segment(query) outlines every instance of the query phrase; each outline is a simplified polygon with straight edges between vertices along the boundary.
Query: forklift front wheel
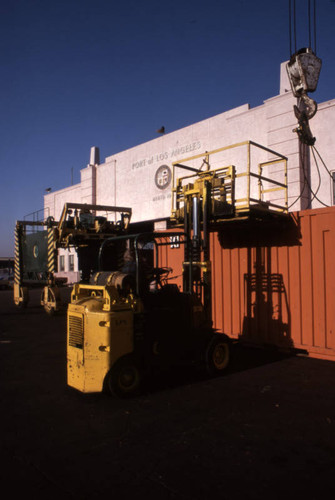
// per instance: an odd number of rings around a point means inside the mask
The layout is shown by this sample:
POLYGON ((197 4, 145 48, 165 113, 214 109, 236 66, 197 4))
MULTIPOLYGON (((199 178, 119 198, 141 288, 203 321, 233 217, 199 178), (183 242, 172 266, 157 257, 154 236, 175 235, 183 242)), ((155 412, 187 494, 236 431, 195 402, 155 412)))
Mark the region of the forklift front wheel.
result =
POLYGON ((116 362, 107 375, 106 382, 106 386, 108 390, 113 396, 120 397, 126 397, 135 395, 139 389, 141 381, 141 376, 140 371, 135 361, 132 356, 125 356, 116 362))
POLYGON ((222 373, 227 367, 229 363, 230 357, 230 352, 229 343, 225 336, 220 334, 217 334, 212 338, 207 347, 205 358, 206 364, 206 368, 209 375, 216 375, 222 373))

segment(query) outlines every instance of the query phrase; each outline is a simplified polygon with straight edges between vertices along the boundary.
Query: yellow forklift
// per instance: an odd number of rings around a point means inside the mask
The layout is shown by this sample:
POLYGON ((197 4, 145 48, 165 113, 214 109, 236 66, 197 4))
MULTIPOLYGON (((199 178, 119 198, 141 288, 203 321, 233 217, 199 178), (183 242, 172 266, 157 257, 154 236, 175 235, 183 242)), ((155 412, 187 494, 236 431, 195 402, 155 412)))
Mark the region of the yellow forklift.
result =
MULTIPOLYGON (((100 392, 106 389, 115 396, 131 395, 137 392, 143 377, 153 368, 171 368, 174 364, 187 363, 204 363, 211 374, 224 370, 229 363, 229 339, 225 335, 215 334, 212 328, 211 319, 206 313, 206 309, 197 294, 186 291, 181 292, 177 283, 169 283, 169 276, 172 272, 172 268, 158 267, 162 247, 171 245, 171 238, 177 239, 181 245, 187 245, 187 235, 182 232, 144 233, 112 238, 102 244, 101 255, 105 252, 114 252, 115 262, 120 264, 112 272, 101 271, 92 276, 91 284, 76 284, 73 289, 71 301, 68 307, 68 336, 67 345, 68 367, 68 385, 84 392, 100 392)), ((186 285, 192 280, 192 287, 195 283, 188 273, 186 285)))
MULTIPOLYGON (((252 216, 259 219, 268 215, 271 210, 279 217, 287 213, 286 157, 281 156, 269 161, 267 153, 276 153, 249 141, 231 147, 243 146, 247 152, 247 172, 237 174, 233 165, 210 170, 209 157, 211 152, 206 154, 200 168, 194 168, 194 161, 201 159, 201 154, 191 158, 188 164, 176 162, 173 167, 172 213, 169 230, 118 236, 105 239, 102 243, 99 252, 99 271, 91 276, 90 282, 76 284, 73 289, 67 315, 67 377, 68 385, 84 393, 108 391, 115 396, 127 396, 136 393, 140 388, 142 379, 154 368, 170 368, 177 364, 188 363, 205 367, 210 374, 222 373, 228 366, 230 358, 230 337, 213 329, 212 315, 210 243, 210 231, 225 221, 246 220, 252 216), (161 266, 168 246, 175 245, 176 240, 185 253, 177 260, 182 266, 182 284, 177 283, 174 274, 179 271, 161 266), (263 170, 274 164, 278 167, 280 161, 283 165, 284 182, 274 181, 274 188, 267 185, 273 181, 263 175, 263 170), (251 171, 251 149, 258 147, 267 160, 258 165, 258 174, 251 171), (236 178, 247 182, 247 197, 236 199, 235 190, 236 178), (264 200, 265 194, 283 192, 284 205, 264 200), (175 169, 188 171, 188 175, 175 180, 175 169), (109 255, 109 268, 104 265, 104 256, 109 255), (257 181, 257 192, 252 187, 252 180, 257 181)), ((211 153, 227 153, 226 147, 211 153)))
POLYGON ((174 231, 144 233, 108 238, 101 244, 99 255, 100 262, 107 253, 115 265, 108 271, 101 265, 101 270, 93 275, 89 284, 75 284, 68 309, 67 366, 68 385, 84 393, 107 391, 116 396, 132 395, 139 390, 143 378, 153 368, 169 368, 177 364, 203 365, 211 375, 223 372, 228 365, 230 357, 230 340, 226 335, 215 332, 212 326, 211 301, 211 265, 209 257, 209 222, 219 210, 227 211, 227 200, 232 198, 233 169, 221 169, 210 172, 201 172, 197 169, 180 165, 199 177, 195 182, 177 186, 177 207, 173 217, 174 231), (179 287, 173 280, 172 269, 161 267, 162 248, 171 245, 171 240, 184 248, 184 258, 181 257, 183 282, 179 287), (222 200, 214 200, 214 195, 222 200))
MULTIPOLYGON (((114 253, 116 266, 114 271, 103 271, 93 274, 90 284, 76 284, 73 289, 71 301, 68 307, 68 337, 67 341, 68 385, 84 392, 100 392, 106 389, 115 396, 132 395, 138 391, 143 377, 153 368, 170 368, 176 364, 185 363, 198 364, 203 363, 211 374, 224 370, 229 363, 229 339, 224 335, 215 333, 205 308, 198 295, 187 290, 181 292, 177 284, 169 282, 169 276, 172 272, 172 268, 158 267, 162 247, 171 245, 171 238, 178 238, 180 244, 187 246, 187 236, 184 232, 142 233, 108 239, 101 246, 101 257, 105 251, 114 253)), ((188 272, 186 287, 192 280, 192 288, 200 279, 193 280, 188 272)))

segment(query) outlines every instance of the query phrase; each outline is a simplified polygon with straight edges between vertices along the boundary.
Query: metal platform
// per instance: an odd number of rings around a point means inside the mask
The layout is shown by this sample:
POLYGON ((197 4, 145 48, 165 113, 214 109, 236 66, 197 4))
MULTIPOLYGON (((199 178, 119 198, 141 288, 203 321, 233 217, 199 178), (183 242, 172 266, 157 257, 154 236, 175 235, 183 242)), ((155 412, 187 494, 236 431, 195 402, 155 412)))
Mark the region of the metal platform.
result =
POLYGON ((260 219, 272 217, 285 217, 288 213, 287 174, 287 158, 279 153, 252 141, 246 141, 183 159, 173 164, 172 213, 171 220, 178 224, 183 224, 186 203, 192 205, 191 199, 198 198, 202 206, 208 205, 208 218, 211 223, 215 223, 245 219, 260 219), (180 177, 177 175, 186 170, 191 173, 180 177))

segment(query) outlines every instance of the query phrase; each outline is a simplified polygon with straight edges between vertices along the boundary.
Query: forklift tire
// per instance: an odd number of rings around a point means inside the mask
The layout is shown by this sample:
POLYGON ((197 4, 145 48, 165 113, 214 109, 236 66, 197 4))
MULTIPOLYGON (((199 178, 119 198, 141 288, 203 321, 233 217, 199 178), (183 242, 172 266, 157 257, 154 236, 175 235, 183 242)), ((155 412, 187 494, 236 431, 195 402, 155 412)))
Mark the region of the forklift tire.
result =
POLYGON ((53 306, 49 305, 45 304, 47 305, 44 305, 44 309, 46 313, 50 316, 53 316, 55 313, 55 308, 53 306))
POLYGON ((15 306, 19 309, 25 309, 27 306, 27 301, 21 301, 17 303, 15 303, 15 306))
POLYGON ((220 374, 226 369, 229 363, 230 357, 230 352, 229 341, 225 335, 221 334, 216 334, 210 341, 207 346, 205 357, 206 369, 208 374, 212 376, 220 374))
POLYGON ((106 376, 106 388, 111 395, 122 398, 133 396, 138 393, 141 382, 141 374, 136 362, 132 356, 126 356, 118 360, 106 376))
POLYGON ((24 309, 27 307, 29 299, 29 293, 27 288, 26 287, 22 287, 18 285, 14 284, 14 302, 15 306, 19 309, 24 309))

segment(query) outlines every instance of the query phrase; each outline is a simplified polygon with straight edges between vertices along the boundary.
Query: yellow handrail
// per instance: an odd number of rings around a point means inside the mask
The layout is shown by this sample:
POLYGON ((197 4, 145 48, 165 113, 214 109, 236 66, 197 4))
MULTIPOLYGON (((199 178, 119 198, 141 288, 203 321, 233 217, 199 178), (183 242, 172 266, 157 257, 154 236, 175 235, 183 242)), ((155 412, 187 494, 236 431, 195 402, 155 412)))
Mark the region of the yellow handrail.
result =
POLYGON ((288 209, 287 178, 287 157, 255 142, 248 140, 219 148, 189 157, 173 162, 172 191, 172 217, 176 212, 176 206, 180 202, 183 184, 187 179, 200 178, 209 173, 222 176, 225 169, 227 169, 227 183, 232 185, 232 192, 235 192, 235 184, 238 179, 243 177, 247 177, 246 192, 244 197, 230 200, 236 213, 247 210, 252 206, 257 205, 263 209, 273 210, 278 212, 287 213, 288 209), (246 171, 235 173, 235 169, 231 167, 223 167, 215 169, 210 169, 210 161, 214 155, 226 151, 238 148, 247 146, 246 167, 246 171), (274 159, 264 161, 258 164, 258 174, 252 171, 252 148, 259 149, 275 157, 274 159), (203 159, 200 169, 194 169, 194 173, 176 179, 175 172, 176 168, 192 168, 185 164, 198 159, 203 159), (263 169, 282 163, 284 167, 278 172, 284 176, 282 183, 268 176, 263 176, 263 169), (275 203, 269 199, 265 200, 265 194, 284 191, 284 204, 275 203), (252 196, 251 189, 251 183, 252 179, 258 179, 258 199, 252 196), (204 163, 208 166, 206 171, 201 171, 201 168, 204 163), (264 188, 263 182, 269 183, 272 186, 264 188))

